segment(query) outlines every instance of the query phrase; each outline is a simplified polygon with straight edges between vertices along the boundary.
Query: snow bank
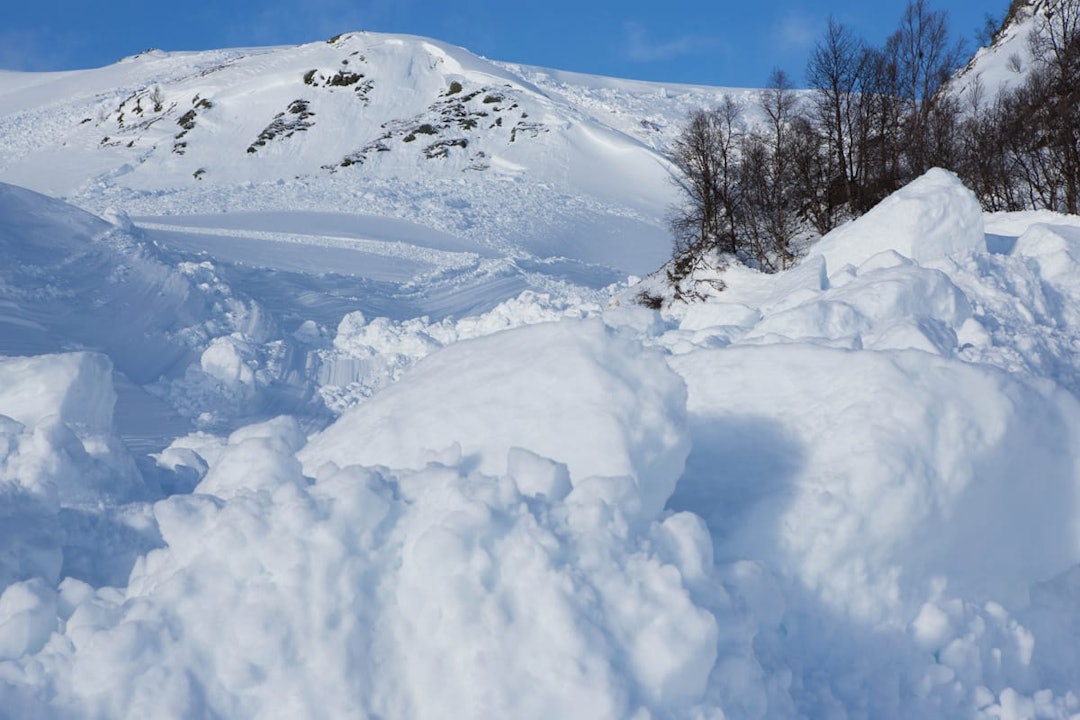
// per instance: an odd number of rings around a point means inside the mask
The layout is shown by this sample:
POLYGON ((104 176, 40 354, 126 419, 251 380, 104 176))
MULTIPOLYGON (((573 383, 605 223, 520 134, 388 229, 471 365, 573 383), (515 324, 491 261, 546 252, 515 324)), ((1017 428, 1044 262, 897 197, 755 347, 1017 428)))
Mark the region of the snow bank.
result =
POLYGON ((953 173, 935 168, 891 195, 864 215, 828 233, 810 251, 809 257, 823 256, 827 261, 830 275, 839 272, 846 265, 859 266, 878 253, 893 251, 921 263, 952 255, 985 249, 983 214, 978 199, 953 173))
POLYGON ((681 382, 668 369, 661 356, 605 327, 600 320, 542 323, 450 345, 416 365, 402 380, 351 411, 313 439, 299 455, 310 473, 318 470, 320 463, 383 465, 394 468, 420 468, 446 451, 466 457, 482 472, 494 475, 505 471, 508 451, 520 446, 567 465, 576 488, 605 495, 622 493, 627 480, 645 518, 653 517, 663 506, 681 471, 687 448, 684 417, 685 399, 681 382))
MULTIPOLYGON (((39 608, 30 599, 51 594, 65 563, 70 573, 87 569, 65 554, 64 544, 81 536, 84 530, 66 509, 113 504, 148 498, 152 491, 143 482, 128 451, 112 433, 113 402, 112 365, 106 356, 92 353, 71 353, 24 358, 0 358, 0 593, 0 656, 19 657, 12 647, 35 652, 41 643, 36 619, 29 630, 14 617, 37 618, 39 608), (23 586, 17 582, 43 580, 44 585, 23 586)), ((108 562, 102 557, 99 568, 108 562)))
POLYGON ((680 514, 632 530, 618 505, 596 491, 524 495, 520 488, 551 488, 566 469, 533 453, 511 452, 511 474, 483 475, 468 458, 395 473, 352 465, 339 470, 326 463, 316 483, 304 478, 291 451, 302 438, 294 422, 282 418, 232 435, 194 495, 177 495, 153 506, 165 546, 140 559, 123 594, 70 581, 41 600, 38 586, 13 586, 0 600, 0 651, 38 653, 1 669, 0 683, 29 684, 36 672, 54 678, 49 693, 21 699, 25 715, 61 718, 70 707, 95 717, 140 718, 150 715, 256 717, 366 716, 440 718, 452 707, 456 717, 579 717, 616 719, 653 713, 690 716, 704 700, 720 637, 717 616, 694 599, 714 581, 708 537, 698 519, 680 514), (7 617, 28 635, 5 637, 2 632, 7 617))
POLYGON ((1080 430, 1080 403, 1050 385, 1027 382, 997 371, 916 352, 853 353, 821 348, 788 346, 704 351, 675 358, 672 365, 687 379, 694 446, 689 462, 690 487, 680 487, 674 506, 702 510, 704 503, 723 515, 726 532, 713 538, 728 558, 756 557, 794 577, 836 609, 878 622, 903 616, 933 576, 949 577, 952 591, 1021 602, 1026 585, 1059 574, 1080 560, 1080 465, 1072 446, 1080 430), (738 502, 737 513, 725 498, 738 502))

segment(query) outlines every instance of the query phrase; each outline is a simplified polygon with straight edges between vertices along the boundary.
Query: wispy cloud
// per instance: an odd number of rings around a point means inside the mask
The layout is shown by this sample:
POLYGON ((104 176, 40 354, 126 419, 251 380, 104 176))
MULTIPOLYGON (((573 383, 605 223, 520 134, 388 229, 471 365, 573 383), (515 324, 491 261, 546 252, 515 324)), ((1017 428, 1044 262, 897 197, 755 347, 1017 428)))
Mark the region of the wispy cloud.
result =
POLYGON ((0 31, 0 69, 24 71, 46 71, 64 68, 66 64, 73 54, 72 49, 83 40, 70 32, 60 35, 42 30, 22 29, 0 31))
POLYGON ((790 10, 780 17, 774 30, 775 35, 782 45, 781 51, 789 53, 805 51, 812 47, 818 38, 821 24, 818 20, 807 17, 796 10, 790 10))
POLYGON ((626 59, 634 62, 649 63, 666 61, 697 53, 707 44, 703 39, 688 35, 666 40, 658 40, 651 37, 644 26, 636 21, 626 21, 623 26, 623 53, 626 59))

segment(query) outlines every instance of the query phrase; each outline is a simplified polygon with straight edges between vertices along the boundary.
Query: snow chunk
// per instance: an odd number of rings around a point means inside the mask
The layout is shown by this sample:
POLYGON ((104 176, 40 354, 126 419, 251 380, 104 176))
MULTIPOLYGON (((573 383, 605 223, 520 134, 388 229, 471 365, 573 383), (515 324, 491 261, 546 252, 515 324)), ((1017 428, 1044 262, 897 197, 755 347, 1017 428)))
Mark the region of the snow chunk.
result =
POLYGON ((40 650, 57 626, 56 591, 51 588, 39 577, 31 580, 10 585, 0 595, 0 660, 12 659, 40 650))
POLYGON ((1077 278, 1077 270, 1080 266, 1080 228, 1063 225, 1054 225, 1038 223, 1030 227, 1020 235, 1013 250, 1014 255, 1032 260, 1036 263, 1042 277, 1064 287, 1073 292, 1080 290, 1080 282, 1077 278))
POLYGON ((200 363, 203 372, 229 386, 240 386, 252 389, 255 385, 254 352, 249 343, 239 336, 221 336, 213 339, 201 356, 200 363))
POLYGON ((116 398, 112 381, 112 364, 106 356, 97 353, 78 352, 73 353, 22 358, 0 358, 0 414, 6 415, 27 426, 35 426, 51 415, 60 422, 93 432, 102 433, 111 430, 113 410, 116 398))
MULTIPOLYGON (((113 410, 116 398, 112 380, 112 364, 106 356, 95 353, 78 352, 25 358, 0 358, 0 493, 10 492, 9 500, 14 522, 26 509, 19 510, 24 499, 54 511, 58 506, 106 500, 123 501, 146 497, 146 489, 128 451, 112 433, 113 410)), ((0 506, 0 519, 6 514, 0 506)))
POLYGON ((688 447, 685 425, 685 388, 659 355, 605 327, 599 319, 538 324, 452 345, 426 358, 397 383, 348 413, 312 440, 299 456, 312 473, 323 463, 381 465, 397 468, 422 468, 434 453, 458 443, 484 473, 495 474, 504 470, 508 450, 519 446, 568 466, 574 485, 591 476, 631 478, 646 518, 661 510, 682 470, 688 447))
POLYGON ((912 621, 911 630, 915 640, 924 650, 933 652, 938 650, 954 635, 954 629, 949 615, 936 604, 927 602, 922 606, 916 618, 912 621))
POLYGON ((837 273, 846 265, 859 266, 877 254, 891 250, 919 263, 923 263, 947 256, 986 249, 982 209, 976 196, 951 172, 934 168, 891 195, 861 217, 828 233, 810 250, 809 257, 824 256, 831 275, 837 273))
POLYGON ((514 479, 519 489, 523 494, 531 496, 543 496, 553 499, 562 499, 571 491, 571 485, 569 471, 565 465, 550 460, 525 449, 514 447, 509 450, 507 457, 507 474, 514 479))

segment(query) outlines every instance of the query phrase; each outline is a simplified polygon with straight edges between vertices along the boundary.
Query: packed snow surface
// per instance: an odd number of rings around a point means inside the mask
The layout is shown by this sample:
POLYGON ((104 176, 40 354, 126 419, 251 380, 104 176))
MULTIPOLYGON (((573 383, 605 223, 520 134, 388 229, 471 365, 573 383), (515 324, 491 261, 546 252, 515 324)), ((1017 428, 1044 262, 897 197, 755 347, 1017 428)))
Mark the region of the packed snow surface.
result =
MULTIPOLYGON (((0 718, 912 718, 1076 718, 1080 703, 1080 219, 1046 213, 984 214, 953 174, 934 170, 819 242, 795 269, 770 277, 736 265, 719 270, 725 289, 700 303, 645 310, 611 237, 639 264, 652 252, 633 228, 662 227, 662 212, 607 163, 618 156, 648 175, 651 132, 618 112, 690 102, 699 92, 500 65, 417 38, 357 35, 302 48, 138 57, 96 72, 0 78, 16 121, 1 128, 6 178, 63 184, 70 202, 0 183, 0 718), (294 135, 238 151, 265 166, 247 188, 217 165, 193 179, 187 160, 210 161, 232 143, 197 141, 238 131, 218 116, 245 92, 220 79, 233 72, 251 81, 246 91, 289 104, 297 84, 375 109, 381 80, 410 81, 397 100, 417 137, 314 179, 300 111, 287 111, 294 135), (508 150, 509 135, 466 136, 443 157, 422 158, 429 104, 470 92, 479 105, 526 107, 554 140, 539 151, 508 150), (78 133, 118 129, 116 77, 147 91, 124 102, 125 119, 214 90, 174 154, 178 116, 152 122, 102 150, 77 144, 78 133), (103 109, 74 131, 54 116, 78 87, 103 109), (323 202, 343 187, 368 196, 363 207, 323 202), (144 162, 93 175, 128 150, 144 162), (465 170, 468 148, 485 152, 489 170, 465 170), (592 245, 592 231, 614 216, 628 220, 592 245), (165 120, 174 124, 162 149, 151 136, 165 120), (68 146, 37 142, 66 127, 68 146), (47 173, 45 152, 70 162, 47 173), (341 180, 356 165, 381 171, 341 180)), ((337 99, 315 109, 317 123, 346 111, 337 99)), ((270 122, 247 119, 250 144, 270 122)))

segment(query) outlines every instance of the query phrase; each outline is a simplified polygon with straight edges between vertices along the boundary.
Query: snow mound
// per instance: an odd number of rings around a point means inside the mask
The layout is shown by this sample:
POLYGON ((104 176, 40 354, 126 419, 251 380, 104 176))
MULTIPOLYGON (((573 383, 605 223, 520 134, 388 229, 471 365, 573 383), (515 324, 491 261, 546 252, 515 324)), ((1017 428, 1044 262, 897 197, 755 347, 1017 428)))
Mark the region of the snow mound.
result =
MULTIPOLYGON (((114 395, 111 363, 107 357, 90 352, 22 358, 0 358, 0 559, 0 591, 11 582, 40 578, 54 586, 59 579, 62 565, 70 559, 64 557, 65 532, 73 539, 80 532, 70 516, 62 515, 66 509, 143 500, 152 495, 123 444, 112 433, 114 395)), ((0 649, 15 642, 7 631, 22 633, 15 621, 2 619, 6 594, 0 598, 0 649)), ((11 591, 22 608, 26 599, 40 593, 25 588, 11 591)), ((29 639, 15 643, 25 650, 34 644, 29 639)), ((71 561, 66 571, 75 572, 71 561)))
POLYGON ((723 514, 726 533, 713 538, 730 558, 772 556, 768 564, 790 574, 833 606, 877 622, 909 612, 911 599, 925 593, 931 576, 949 577, 952 591, 1012 601, 1026 584, 1062 573, 1080 560, 1080 469, 1071 439, 1080 434, 1080 403, 1051 385, 1028 382, 992 369, 909 351, 853 353, 807 345, 705 351, 672 359, 674 366, 688 382, 693 442, 688 474, 708 485, 680 489, 673 502, 677 508, 703 508, 693 493, 709 495, 708 504, 723 514), (727 467, 721 447, 734 452, 735 467, 727 467), (755 461, 753 454, 768 452, 769 462, 755 461), (846 382, 831 381, 838 373, 846 382))
POLYGON ((31 663, 7 665, 0 682, 14 682, 8 707, 25 716, 62 717, 66 707, 79 707, 94 717, 141 718, 167 708, 174 717, 444 717, 448 707, 464 718, 631 717, 636 713, 689 714, 703 702, 719 636, 717 616, 694 599, 713 582, 711 549, 700 519, 681 514, 631 530, 621 512, 596 494, 571 492, 566 498, 523 495, 519 488, 542 485, 560 472, 551 460, 514 454, 513 475, 480 475, 467 460, 396 473, 356 466, 327 469, 314 484, 302 476, 290 449, 298 442, 294 424, 276 420, 232 436, 196 494, 174 496, 153 506, 165 545, 138 562, 123 593, 66 580, 57 592, 41 583, 11 586, 0 600, 0 652, 16 657, 46 647, 31 663), (55 680, 49 695, 35 696, 14 689, 42 671, 55 680), (6 618, 28 634, 18 637, 2 634, 6 618))
POLYGON ((51 416, 58 422, 99 434, 106 432, 111 428, 114 404, 116 399, 111 377, 112 365, 108 357, 100 354, 83 352, 58 355, 48 355, 29 358, 0 358, 0 413, 28 426, 38 425, 51 416))
POLYGON ((601 306, 576 298, 570 299, 525 290, 519 295, 503 301, 487 312, 476 315, 431 321, 427 316, 398 321, 383 317, 368 318, 358 310, 345 315, 338 324, 332 347, 318 351, 320 392, 326 405, 339 414, 397 380, 415 363, 443 346, 520 326, 569 319, 579 319, 601 314, 601 306))
POLYGON ((604 494, 629 492, 647 518, 661 510, 680 474, 687 449, 684 389, 657 352, 646 350, 595 320, 536 324, 450 345, 420 362, 398 382, 346 414, 328 429, 313 438, 300 456, 309 472, 315 472, 321 463, 383 465, 394 468, 419 468, 448 449, 472 460, 480 471, 494 476, 505 470, 508 450, 520 446, 567 465, 577 490, 590 477, 590 491, 604 494))
MULTIPOLYGON (((733 266, 722 275, 727 289, 704 305, 678 309, 675 326, 651 340, 672 353, 670 364, 686 380, 692 452, 667 509, 700 513, 709 528, 719 566, 736 604, 745 603, 756 620, 755 657, 769 682, 795 678, 792 686, 771 685, 756 717, 827 716, 837 708, 860 708, 868 717, 1073 717, 1080 708, 1075 601, 1080 553, 1080 459, 1074 447, 1080 428, 1080 376, 1074 359, 1080 344, 1080 285, 1077 281, 1080 236, 1070 218, 1023 213, 991 218, 993 236, 957 249, 947 234, 932 252, 877 245, 855 255, 858 240, 894 238, 901 218, 928 220, 933 199, 902 191, 886 201, 894 225, 870 225, 817 252, 791 271, 771 277, 733 266)), ((943 218, 942 227, 960 227, 962 218, 943 218)))
POLYGON ((809 257, 823 256, 827 261, 830 276, 848 265, 857 267, 876 254, 892 251, 918 262, 923 263, 951 255, 967 253, 985 248, 983 213, 977 198, 952 172, 935 168, 891 195, 861 217, 830 232, 811 249, 809 257))

